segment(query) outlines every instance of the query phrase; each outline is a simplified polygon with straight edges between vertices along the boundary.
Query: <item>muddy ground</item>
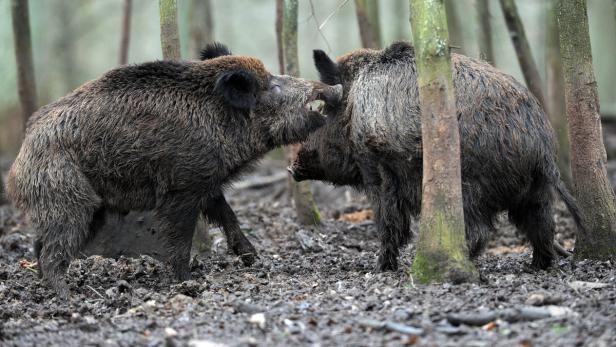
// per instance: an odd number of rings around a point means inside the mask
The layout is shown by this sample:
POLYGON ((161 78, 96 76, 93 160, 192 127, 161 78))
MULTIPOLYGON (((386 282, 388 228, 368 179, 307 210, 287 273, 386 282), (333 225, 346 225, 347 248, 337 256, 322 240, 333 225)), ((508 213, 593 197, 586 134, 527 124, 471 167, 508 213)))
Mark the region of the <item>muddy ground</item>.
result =
MULTIPOLYGON (((583 261, 575 263, 561 257, 549 271, 528 272, 531 255, 526 243, 508 223, 500 223, 487 252, 475 262, 482 276, 482 283, 457 285, 443 284, 427 286, 416 284, 408 273, 414 250, 412 244, 402 253, 400 271, 389 273, 374 272, 378 239, 374 224, 356 213, 352 222, 337 219, 368 206, 366 200, 357 193, 320 184, 315 185, 316 196, 324 216, 324 225, 306 228, 296 225, 283 180, 263 188, 231 190, 226 194, 246 233, 259 251, 260 259, 254 266, 244 267, 238 258, 228 253, 220 229, 212 229, 213 245, 210 255, 193 257, 191 281, 176 284, 166 266, 150 257, 110 259, 94 256, 74 261, 67 275, 72 286, 70 302, 58 302, 51 290, 38 279, 31 248, 32 232, 24 222, 21 214, 7 205, 0 206, 0 346, 244 346, 335 345, 500 346, 616 346, 616 268, 612 262, 583 261)), ((560 242, 572 248, 574 231, 572 221, 560 204, 554 213, 560 242)), ((266 161, 255 171, 254 176, 268 176, 280 169, 281 163, 266 161)), ((616 165, 609 165, 611 178, 616 178, 616 165)))

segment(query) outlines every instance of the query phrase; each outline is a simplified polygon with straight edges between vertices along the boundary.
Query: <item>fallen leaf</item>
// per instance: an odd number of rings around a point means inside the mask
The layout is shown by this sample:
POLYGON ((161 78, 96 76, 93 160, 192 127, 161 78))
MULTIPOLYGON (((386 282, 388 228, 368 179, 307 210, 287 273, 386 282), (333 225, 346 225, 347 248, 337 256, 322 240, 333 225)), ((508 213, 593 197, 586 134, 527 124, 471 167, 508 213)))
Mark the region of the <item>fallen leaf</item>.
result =
POLYGON ((374 218, 372 209, 366 209, 359 211, 355 212, 341 215, 338 219, 338 220, 358 224, 362 222, 367 220, 371 220, 374 218))
POLYGON ((495 329, 498 325, 494 322, 489 322, 491 323, 488 323, 483 326, 482 325, 482 330, 487 331, 491 331, 495 329))
POLYGON ((26 259, 23 259, 19 261, 19 265, 22 269, 23 268, 29 269, 34 267, 37 266, 37 262, 30 262, 30 261, 26 259))
POLYGON ((403 343, 406 345, 415 345, 419 340, 419 336, 417 335, 408 335, 406 341, 403 343))

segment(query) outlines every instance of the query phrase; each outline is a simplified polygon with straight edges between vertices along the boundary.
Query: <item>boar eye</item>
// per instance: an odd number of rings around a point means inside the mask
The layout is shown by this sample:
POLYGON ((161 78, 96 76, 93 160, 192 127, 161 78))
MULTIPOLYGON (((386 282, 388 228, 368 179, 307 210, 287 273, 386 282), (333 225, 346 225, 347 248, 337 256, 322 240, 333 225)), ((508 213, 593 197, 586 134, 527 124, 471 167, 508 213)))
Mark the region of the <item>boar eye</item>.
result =
POLYGON ((270 91, 275 94, 280 94, 281 92, 281 88, 280 86, 276 84, 272 84, 270 88, 270 91))

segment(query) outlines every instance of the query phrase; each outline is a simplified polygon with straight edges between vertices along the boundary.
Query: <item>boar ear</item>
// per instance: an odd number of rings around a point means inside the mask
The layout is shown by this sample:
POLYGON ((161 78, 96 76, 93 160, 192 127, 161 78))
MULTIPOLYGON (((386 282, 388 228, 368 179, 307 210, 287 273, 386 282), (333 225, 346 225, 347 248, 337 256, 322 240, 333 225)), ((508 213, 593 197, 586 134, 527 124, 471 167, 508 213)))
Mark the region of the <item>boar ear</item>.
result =
POLYGON ((216 58, 222 56, 226 56, 232 54, 228 47, 221 43, 217 42, 214 42, 207 44, 205 48, 201 50, 200 55, 201 60, 206 60, 216 58))
POLYGON ((320 80, 324 83, 330 85, 334 85, 341 84, 341 78, 339 69, 337 64, 329 58, 329 57, 324 51, 320 50, 313 50, 313 56, 314 62, 320 76, 320 80))
POLYGON ((257 100, 258 84, 257 80, 254 74, 248 71, 240 69, 225 72, 220 75, 216 81, 215 90, 222 95, 228 104, 233 107, 244 110, 249 110, 254 108, 257 100))

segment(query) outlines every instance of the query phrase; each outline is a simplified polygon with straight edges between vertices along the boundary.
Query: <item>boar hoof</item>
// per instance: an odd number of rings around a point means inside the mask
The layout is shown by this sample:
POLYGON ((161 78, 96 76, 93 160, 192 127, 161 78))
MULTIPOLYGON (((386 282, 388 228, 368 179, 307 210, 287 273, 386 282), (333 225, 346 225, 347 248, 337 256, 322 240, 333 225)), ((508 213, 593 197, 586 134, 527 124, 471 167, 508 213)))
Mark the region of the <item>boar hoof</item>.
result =
POLYGON ((258 258, 256 250, 249 240, 243 235, 238 240, 234 242, 231 246, 233 253, 241 258, 242 262, 245 266, 251 266, 256 260, 258 258))
POLYGON ((53 287, 56 293, 56 298, 60 301, 68 301, 69 297, 69 290, 68 285, 64 282, 58 282, 53 285, 53 287))
POLYGON ((380 255, 377 262, 377 271, 380 272, 397 271, 398 267, 398 265, 397 260, 386 257, 382 255, 380 255))
POLYGON ((191 279, 190 267, 189 264, 183 264, 181 265, 173 266, 174 273, 176 278, 179 282, 182 282, 187 281, 191 279))
POLYGON ((242 261, 245 266, 249 266, 253 265, 258 257, 255 249, 249 241, 248 244, 245 244, 235 250, 236 255, 240 257, 242 261))

